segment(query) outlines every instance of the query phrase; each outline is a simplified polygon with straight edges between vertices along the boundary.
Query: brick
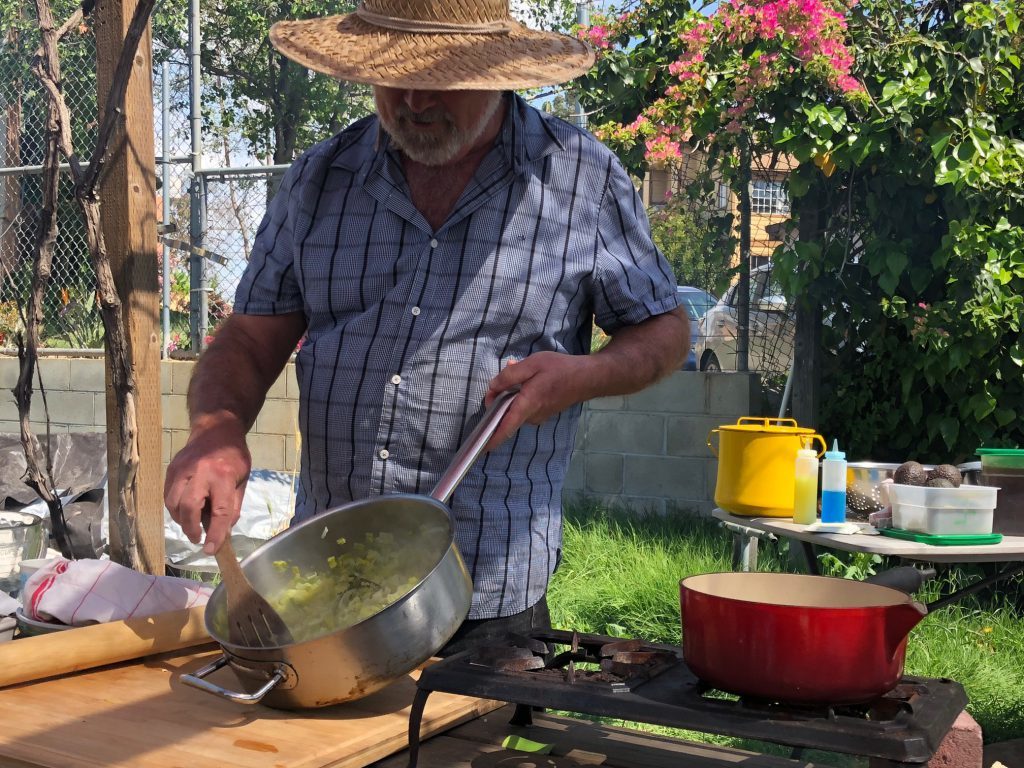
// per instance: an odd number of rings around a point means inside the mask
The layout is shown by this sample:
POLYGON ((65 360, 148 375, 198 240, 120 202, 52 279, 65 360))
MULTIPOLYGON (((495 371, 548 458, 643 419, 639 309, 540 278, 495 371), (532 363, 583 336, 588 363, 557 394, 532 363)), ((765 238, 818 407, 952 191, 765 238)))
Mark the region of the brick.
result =
POLYGON ((583 453, 575 450, 571 456, 563 486, 563 491, 585 491, 585 458, 583 453))
POLYGON ((584 458, 584 490, 588 493, 621 494, 624 488, 624 458, 621 454, 601 453, 588 453, 584 458))
MULTIPOLYGON (((67 391, 70 387, 70 360, 65 358, 41 358, 38 362, 38 374, 47 392, 60 391, 67 391)), ((38 386, 38 379, 33 379, 33 386, 38 386)))
POLYGON ((173 374, 175 362, 168 360, 161 360, 161 394, 171 394, 172 390, 173 374))
POLYGON ((16 385, 19 373, 19 363, 17 357, 4 357, 0 359, 0 390, 11 390, 16 385))
POLYGON ((106 392, 106 364, 103 358, 98 359, 79 359, 70 361, 70 381, 69 386, 72 391, 106 392))
POLYGON ((170 455, 172 459, 185 445, 189 436, 189 432, 185 430, 171 430, 165 432, 165 436, 170 436, 170 455))
POLYGON ((257 418, 254 432, 265 434, 292 435, 297 433, 298 427, 298 405, 296 401, 286 400, 268 400, 264 404, 257 418))
POLYGON ((649 387, 626 397, 624 403, 626 410, 666 413, 704 413, 708 394, 707 375, 688 371, 678 371, 649 387))
POLYGON ((189 385, 194 368, 194 362, 190 361, 172 361, 172 372, 171 393, 183 395, 187 395, 189 385))
POLYGON ((166 429, 162 430, 162 445, 161 449, 162 463, 165 468, 172 458, 172 446, 171 431, 166 429))
POLYGON ((627 456, 624 463, 624 493, 628 495, 659 497, 678 501, 706 499, 705 476, 705 462, 698 459, 671 457, 627 456))
POLYGON ((293 472, 299 471, 301 463, 301 458, 299 451, 301 443, 297 435, 285 435, 285 467, 286 471, 293 472))
POLYGON ((190 425, 187 407, 187 397, 183 394, 167 394, 162 396, 163 425, 164 429, 188 430, 190 425))
MULTIPOLYGON (((286 368, 268 390, 267 399, 285 399, 288 397, 287 392, 287 383, 289 372, 286 366, 286 368)), ((290 374, 294 377, 294 372, 290 374)))
POLYGON ((741 415, 749 415, 755 413, 760 402, 760 386, 758 374, 749 373, 717 373, 708 376, 710 391, 708 401, 708 413, 730 416, 733 423, 741 415))
MULTIPOLYGON (((926 764, 925 768, 982 768, 984 757, 983 740, 981 726, 965 711, 959 715, 932 758, 926 764)), ((898 764, 886 760, 872 759, 869 763, 869 768, 895 768, 898 764)), ((1014 768, 1014 764, 1007 764, 1009 768, 1014 768)))
POLYGON ((107 403, 105 393, 94 393, 94 407, 93 424, 105 431, 106 420, 107 416, 107 403))
POLYGON ((298 381, 296 377, 296 365, 292 362, 286 365, 283 373, 286 384, 286 394, 288 398, 297 400, 300 396, 298 381))
POLYGON ((69 391, 57 392, 50 391, 47 397, 51 423, 70 425, 94 424, 96 417, 96 401, 104 397, 91 392, 73 392, 69 391))
POLYGON ((589 445, 604 451, 615 451, 628 454, 662 455, 665 447, 665 418, 658 414, 633 413, 622 411, 593 413, 589 415, 586 438, 589 445))
POLYGON ((625 397, 621 396, 612 396, 606 397, 595 398, 586 402, 586 407, 592 411, 621 411, 624 407, 625 401, 625 397))
POLYGON ((262 469, 280 471, 285 469, 285 440, 284 435, 276 434, 261 434, 257 436, 251 434, 248 444, 252 459, 252 469, 262 469))
MULTIPOLYGON (((683 456, 714 459, 714 454, 707 444, 710 431, 719 428, 723 422, 721 417, 694 415, 692 416, 670 416, 667 420, 666 454, 670 456, 683 456)), ((717 435, 712 435, 712 445, 717 446, 717 435)))

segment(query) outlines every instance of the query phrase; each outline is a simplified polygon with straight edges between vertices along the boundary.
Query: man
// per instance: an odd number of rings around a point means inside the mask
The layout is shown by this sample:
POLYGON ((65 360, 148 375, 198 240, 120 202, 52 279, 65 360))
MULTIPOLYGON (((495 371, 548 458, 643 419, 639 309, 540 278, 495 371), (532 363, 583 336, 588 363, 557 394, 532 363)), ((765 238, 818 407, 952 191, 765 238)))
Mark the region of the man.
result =
POLYGON ((269 389, 303 335, 295 366, 300 389, 301 475, 296 521, 356 499, 393 492, 428 493, 494 395, 517 386, 520 392, 487 447, 450 499, 458 544, 474 582, 473 604, 458 643, 506 630, 524 631, 547 622, 546 589, 560 552, 562 487, 583 400, 634 392, 679 368, 690 339, 670 268, 653 245, 636 191, 613 155, 588 134, 532 108, 508 90, 563 82, 586 71, 594 58, 586 45, 571 38, 527 29, 511 20, 504 0, 366 0, 353 15, 276 24, 270 38, 281 53, 327 75, 373 85, 378 112, 308 151, 292 165, 260 228, 248 267, 236 293, 235 310, 198 363, 189 391, 191 438, 168 468, 164 495, 169 511, 194 543, 202 538, 200 515, 205 505, 212 511, 204 549, 215 552, 236 520, 251 462, 245 440, 269 389), (592 317, 612 338, 606 348, 589 355, 592 317))

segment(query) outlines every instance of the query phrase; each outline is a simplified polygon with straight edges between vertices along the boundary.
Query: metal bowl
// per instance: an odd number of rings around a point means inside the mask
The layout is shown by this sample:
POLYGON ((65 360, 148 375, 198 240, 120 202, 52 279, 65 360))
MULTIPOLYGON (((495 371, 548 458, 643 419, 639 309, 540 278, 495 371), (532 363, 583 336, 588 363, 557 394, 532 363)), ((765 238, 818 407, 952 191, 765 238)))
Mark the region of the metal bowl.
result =
POLYGON ((883 481, 892 479, 893 474, 900 464, 864 461, 860 462, 849 462, 847 466, 847 517, 862 517, 866 519, 869 514, 885 508, 879 488, 883 481))

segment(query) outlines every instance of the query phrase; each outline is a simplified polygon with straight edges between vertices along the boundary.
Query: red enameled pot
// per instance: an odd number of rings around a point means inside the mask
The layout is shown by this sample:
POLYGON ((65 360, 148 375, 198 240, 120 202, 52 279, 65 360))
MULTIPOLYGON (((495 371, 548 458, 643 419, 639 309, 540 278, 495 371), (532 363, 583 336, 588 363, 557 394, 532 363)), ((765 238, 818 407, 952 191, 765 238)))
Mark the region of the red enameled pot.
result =
POLYGON ((911 629, 927 614, 927 609, 904 592, 888 587, 832 577, 766 573, 713 573, 684 578, 680 583, 684 659, 699 679, 721 690, 755 698, 801 704, 843 704, 869 701, 891 690, 902 676, 907 638, 911 629))

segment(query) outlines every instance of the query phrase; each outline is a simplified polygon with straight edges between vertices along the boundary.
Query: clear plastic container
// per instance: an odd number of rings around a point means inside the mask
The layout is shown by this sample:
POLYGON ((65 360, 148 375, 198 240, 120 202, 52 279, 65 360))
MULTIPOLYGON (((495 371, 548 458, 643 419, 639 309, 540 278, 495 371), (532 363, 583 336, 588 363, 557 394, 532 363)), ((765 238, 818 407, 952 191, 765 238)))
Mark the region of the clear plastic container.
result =
POLYGON ((807 525, 813 524, 817 520, 818 506, 818 482, 819 462, 817 452, 811 448, 809 439, 805 438, 803 442, 803 447, 797 453, 795 468, 794 508, 793 521, 798 524, 807 525))
POLYGON ((922 533, 950 535, 961 534, 983 534, 992 533, 994 512, 999 488, 994 487, 961 485, 957 488, 937 488, 892 484, 889 488, 889 496, 893 510, 893 527, 922 533))
POLYGON ((847 464, 845 457, 845 452, 839 450, 837 440, 834 440, 832 449, 824 454, 824 458, 821 464, 821 523, 845 523, 846 512, 847 464))

